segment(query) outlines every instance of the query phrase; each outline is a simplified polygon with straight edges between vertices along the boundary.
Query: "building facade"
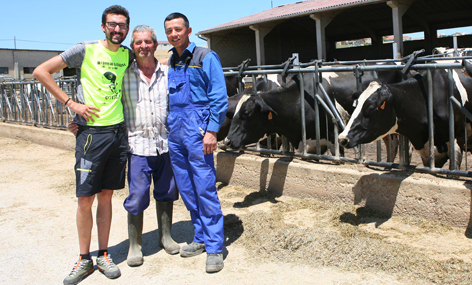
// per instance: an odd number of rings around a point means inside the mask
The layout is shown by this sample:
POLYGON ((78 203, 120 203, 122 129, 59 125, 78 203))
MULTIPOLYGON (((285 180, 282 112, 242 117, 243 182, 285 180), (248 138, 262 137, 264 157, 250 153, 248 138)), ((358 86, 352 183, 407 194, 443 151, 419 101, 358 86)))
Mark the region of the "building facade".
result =
MULTIPOLYGON (((32 73, 36 67, 45 61, 61 53, 63 51, 55 50, 36 50, 14 49, 0 49, 0 81, 5 80, 30 80, 33 78, 32 73)), ((65 75, 67 76, 75 74, 75 70, 66 69, 55 74, 56 77, 65 75)))

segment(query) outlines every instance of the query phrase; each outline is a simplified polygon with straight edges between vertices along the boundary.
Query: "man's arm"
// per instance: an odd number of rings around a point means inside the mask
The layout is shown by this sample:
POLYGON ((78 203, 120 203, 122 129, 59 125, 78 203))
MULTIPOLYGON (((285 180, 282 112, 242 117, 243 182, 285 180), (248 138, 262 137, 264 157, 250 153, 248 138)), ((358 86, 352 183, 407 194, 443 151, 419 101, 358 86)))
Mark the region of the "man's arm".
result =
POLYGON ((204 65, 204 72, 208 79, 208 83, 207 96, 210 101, 210 118, 206 133, 205 134, 203 140, 203 148, 204 154, 211 153, 217 149, 217 132, 223 123, 228 107, 228 103, 225 79, 222 67, 219 58, 216 53, 212 52, 205 57, 203 65, 204 65))
POLYGON ((228 99, 226 89, 225 77, 223 71, 218 55, 213 52, 207 54, 203 60, 203 70, 206 82, 207 89, 206 91, 209 102, 210 110, 210 118, 207 130, 217 133, 224 121, 226 113, 228 109, 228 99))
MULTIPOLYGON (((59 54, 35 68, 33 75, 53 96, 61 102, 64 103, 70 98, 56 83, 52 76, 52 74, 61 70, 68 66, 59 54)), ((92 115, 99 117, 99 115, 93 110, 100 111, 97 107, 85 105, 75 102, 72 99, 67 102, 67 106, 74 112, 78 114, 83 117, 87 121, 93 121, 92 115)))

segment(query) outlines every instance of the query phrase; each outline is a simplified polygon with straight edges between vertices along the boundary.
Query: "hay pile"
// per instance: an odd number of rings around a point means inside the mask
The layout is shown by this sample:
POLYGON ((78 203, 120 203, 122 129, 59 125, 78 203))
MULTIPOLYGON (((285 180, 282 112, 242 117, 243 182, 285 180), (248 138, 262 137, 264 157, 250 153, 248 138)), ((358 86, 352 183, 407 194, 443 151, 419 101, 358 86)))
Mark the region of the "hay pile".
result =
POLYGON ((226 245, 234 243, 244 247, 253 258, 272 262, 295 263, 318 267, 325 266, 338 268, 350 272, 383 272, 397 276, 399 280, 409 283, 442 284, 472 284, 472 264, 462 256, 470 256, 470 248, 453 249, 449 251, 439 247, 429 246, 427 239, 449 235, 468 241, 460 230, 441 224, 412 217, 384 217, 375 212, 350 205, 328 203, 311 199, 300 199, 285 197, 278 198, 266 191, 253 191, 219 184, 219 194, 225 216, 225 225, 226 245), (260 204, 269 203, 269 211, 257 209, 260 204), (393 222, 398 226, 387 226, 393 222))

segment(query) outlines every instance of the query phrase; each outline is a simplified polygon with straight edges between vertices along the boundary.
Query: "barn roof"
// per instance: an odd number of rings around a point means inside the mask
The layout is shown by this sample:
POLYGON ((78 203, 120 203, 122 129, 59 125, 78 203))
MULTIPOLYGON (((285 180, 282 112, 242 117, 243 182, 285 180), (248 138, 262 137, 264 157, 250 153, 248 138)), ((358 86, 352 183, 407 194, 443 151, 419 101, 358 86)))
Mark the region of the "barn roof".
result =
POLYGON ((354 6, 358 6, 364 4, 369 4, 383 2, 387 0, 305 0, 307 1, 302 1, 291 4, 282 5, 245 17, 205 30, 198 32, 198 34, 206 34, 214 32, 238 27, 247 26, 264 22, 278 20, 300 16, 308 15, 319 12, 354 6))

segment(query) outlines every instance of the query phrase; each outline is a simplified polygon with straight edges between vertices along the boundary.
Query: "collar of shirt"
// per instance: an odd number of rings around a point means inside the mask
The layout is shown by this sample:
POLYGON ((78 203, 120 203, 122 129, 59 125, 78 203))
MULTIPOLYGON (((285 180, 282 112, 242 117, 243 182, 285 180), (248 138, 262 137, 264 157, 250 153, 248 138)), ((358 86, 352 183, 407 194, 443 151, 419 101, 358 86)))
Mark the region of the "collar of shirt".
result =
POLYGON ((196 44, 193 42, 191 42, 189 46, 185 49, 180 58, 179 57, 175 48, 176 47, 170 48, 172 49, 168 50, 173 52, 172 58, 170 59, 175 58, 175 62, 177 62, 184 58, 185 54, 189 53, 191 54, 193 53, 195 48, 196 48, 196 44))
MULTIPOLYGON (((155 77, 154 74, 149 85, 152 85, 158 78, 158 72, 163 72, 162 66, 163 66, 160 62, 155 59, 156 65, 155 72, 154 70, 155 77)), ((137 62, 135 58, 130 66, 134 72, 141 78, 141 73, 137 65, 137 62)), ((147 85, 148 83, 148 82, 144 80, 147 85)))
MULTIPOLYGON (((187 50, 191 53, 193 53, 194 50, 196 46, 197 45, 193 42, 191 42, 189 46, 186 49, 187 50)), ((176 48, 174 47, 168 50, 173 52, 174 55, 176 52, 176 48)), ((184 49, 184 54, 185 52, 185 51, 184 49)))

